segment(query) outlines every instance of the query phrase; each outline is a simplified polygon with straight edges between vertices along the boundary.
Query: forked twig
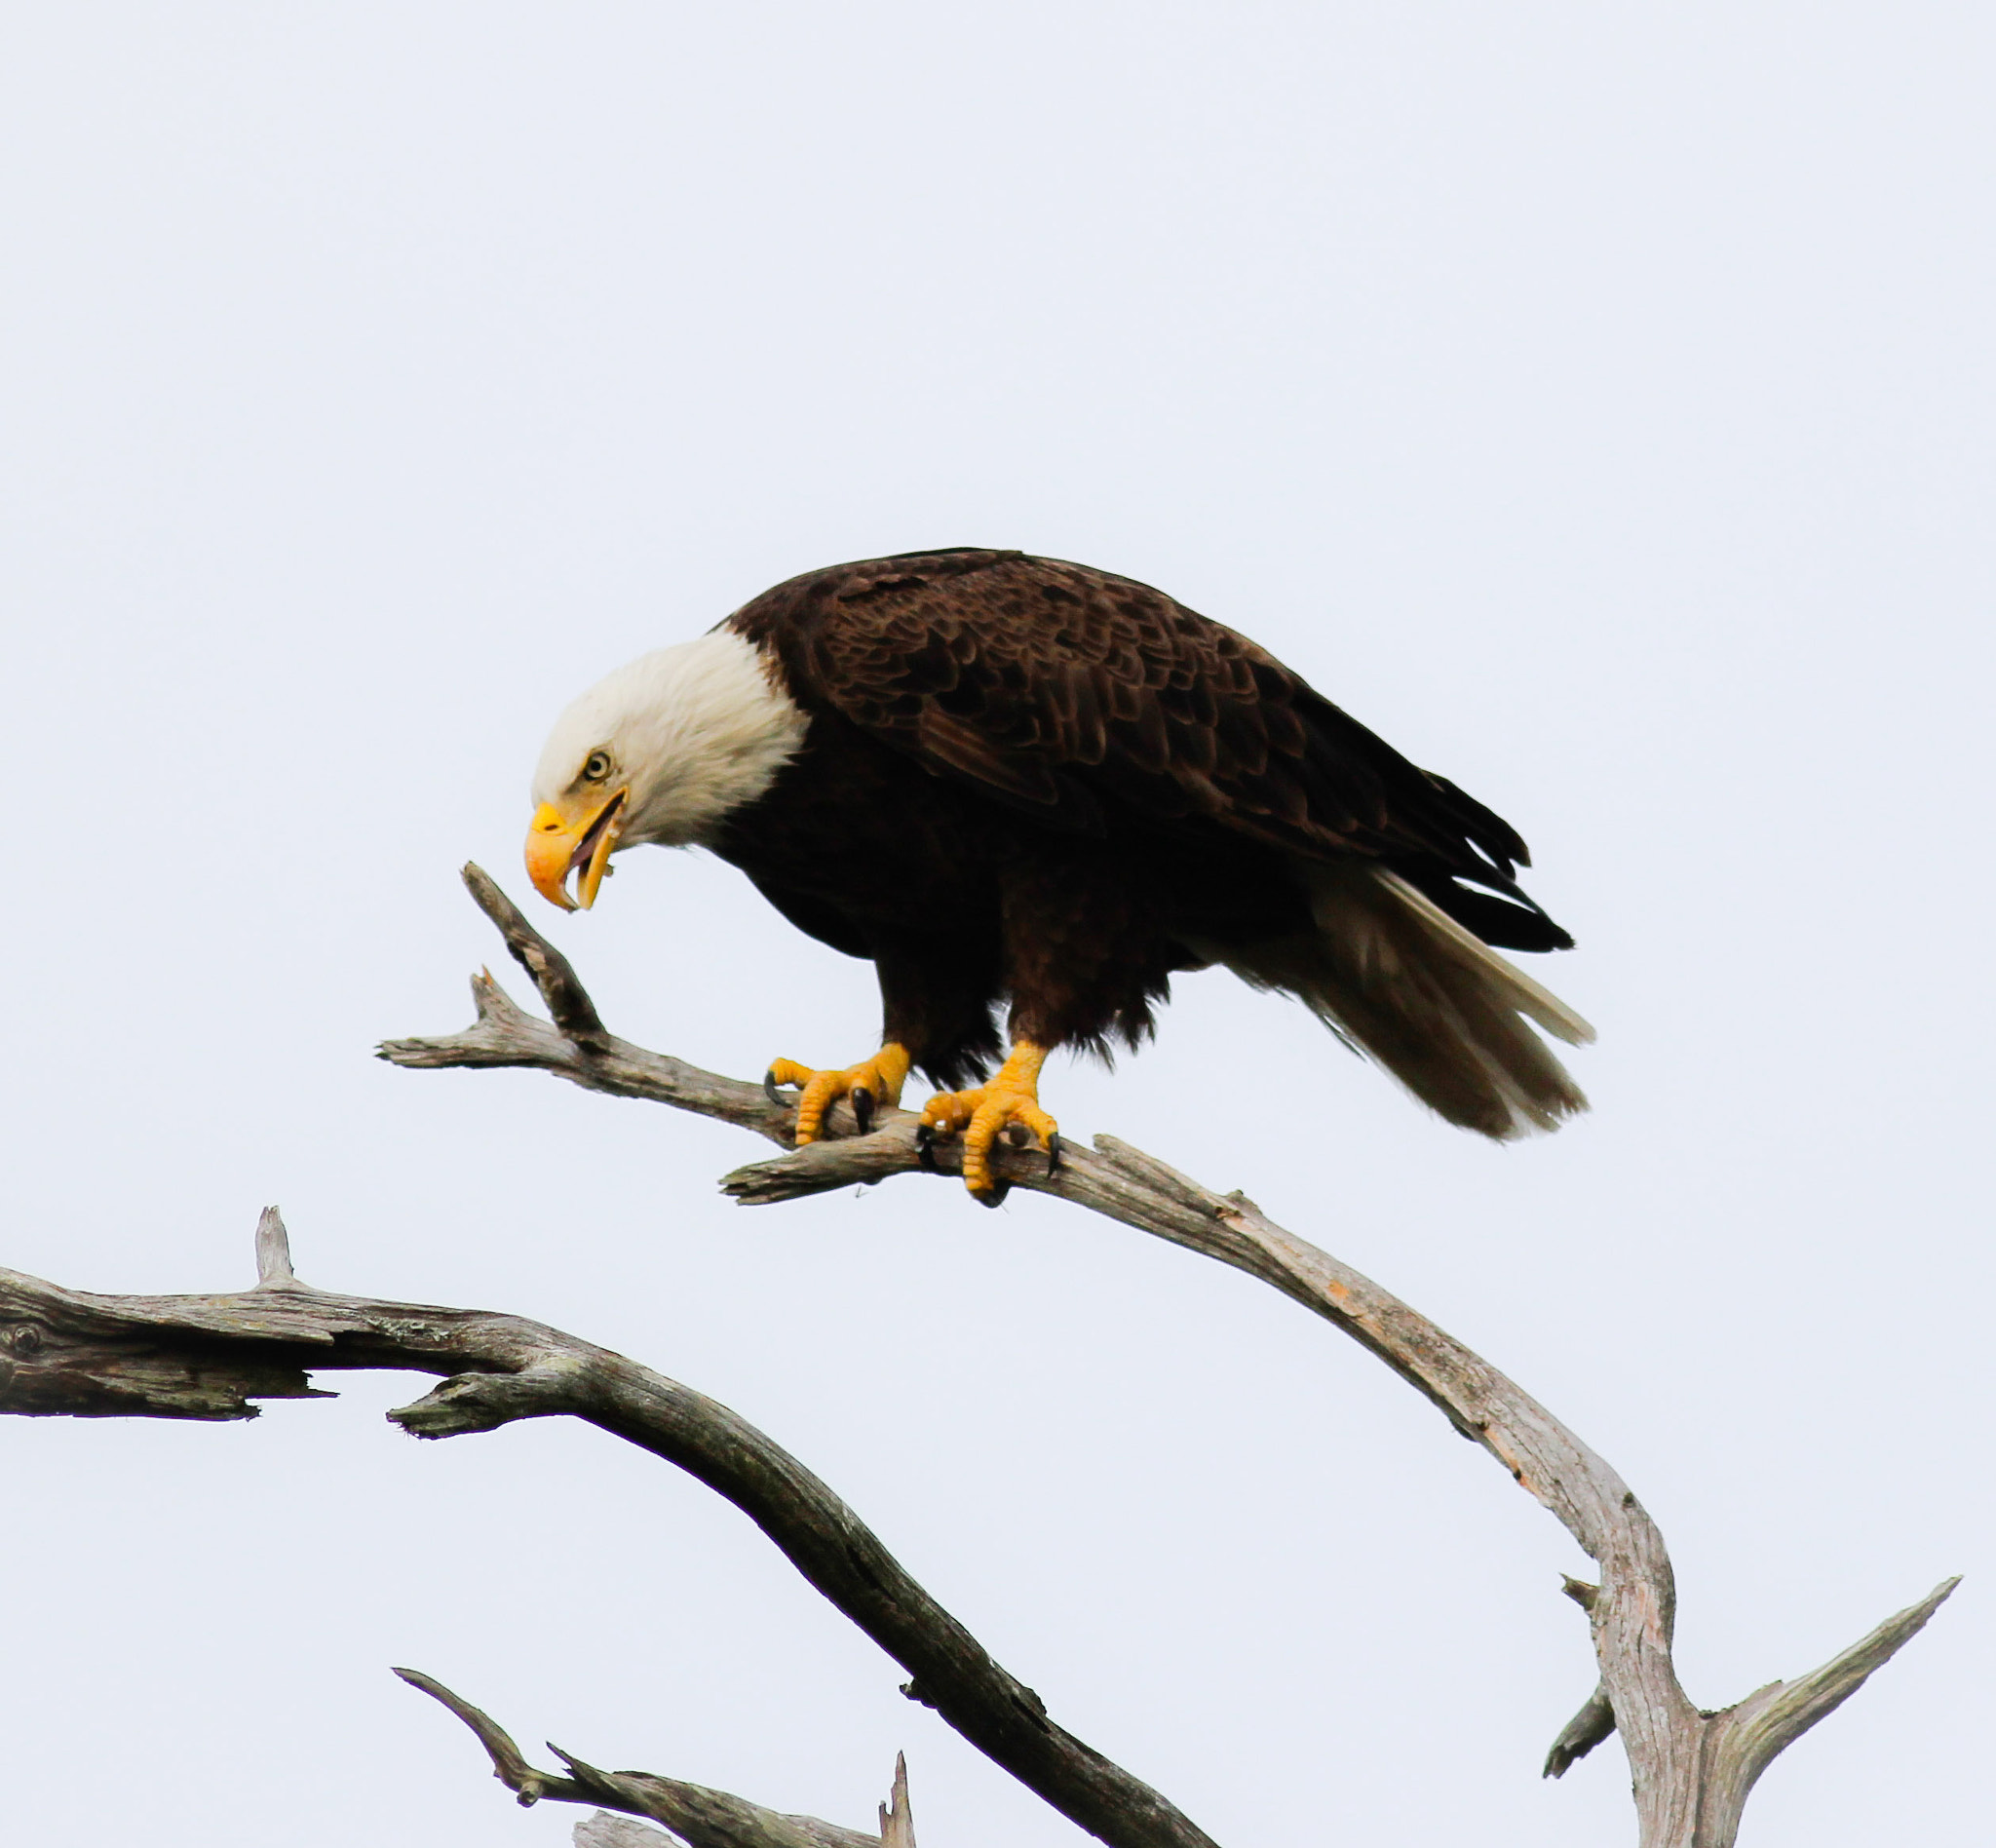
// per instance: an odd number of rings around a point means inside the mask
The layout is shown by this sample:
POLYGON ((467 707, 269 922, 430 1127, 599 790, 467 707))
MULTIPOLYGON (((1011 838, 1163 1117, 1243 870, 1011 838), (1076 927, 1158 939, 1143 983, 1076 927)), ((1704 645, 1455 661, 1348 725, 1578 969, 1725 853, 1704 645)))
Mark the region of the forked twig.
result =
MULTIPOLYGON (((550 1744, 549 1748, 566 1766, 566 1776, 532 1769, 506 1731, 482 1712, 426 1674, 399 1668, 395 1674, 449 1710, 475 1734, 490 1758, 495 1776, 527 1807, 543 1799, 589 1804, 662 1823, 694 1848, 904 1848, 884 1831, 888 1809, 882 1806, 883 1833, 875 1836, 807 1817, 782 1814, 723 1791, 648 1773, 599 1771, 550 1744)), ((895 1793, 905 1808, 904 1762, 898 1759, 895 1793)), ((910 1833, 903 1847, 914 1848, 910 1833)))

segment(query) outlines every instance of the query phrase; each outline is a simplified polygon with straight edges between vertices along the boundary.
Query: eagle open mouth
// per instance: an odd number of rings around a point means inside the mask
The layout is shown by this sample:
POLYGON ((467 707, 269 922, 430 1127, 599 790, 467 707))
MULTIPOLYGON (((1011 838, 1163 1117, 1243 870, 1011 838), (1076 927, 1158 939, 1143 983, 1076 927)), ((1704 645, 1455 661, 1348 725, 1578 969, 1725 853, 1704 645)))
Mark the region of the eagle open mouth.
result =
POLYGON ((572 850, 562 880, 564 890, 570 875, 576 876, 576 902, 580 908, 592 908, 600 884, 608 869, 607 863, 620 831, 618 821, 628 802, 629 787, 618 790, 592 819, 572 850))

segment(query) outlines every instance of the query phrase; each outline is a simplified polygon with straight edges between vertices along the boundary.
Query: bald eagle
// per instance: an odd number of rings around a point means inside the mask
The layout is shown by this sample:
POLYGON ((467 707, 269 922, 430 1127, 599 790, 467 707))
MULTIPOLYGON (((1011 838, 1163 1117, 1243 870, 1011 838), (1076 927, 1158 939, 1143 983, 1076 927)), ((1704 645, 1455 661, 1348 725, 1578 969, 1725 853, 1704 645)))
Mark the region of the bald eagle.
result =
POLYGON ((1566 949, 1573 940, 1515 883, 1527 847, 1511 826, 1442 777, 1417 768, 1250 640, 1140 583, 1070 562, 998 550, 945 549, 833 566, 775 586, 700 638, 643 656, 578 697, 557 720, 535 774, 525 863, 536 889, 564 909, 593 905, 611 854, 640 843, 704 846, 739 868, 792 925, 837 950, 874 962, 885 1008, 881 1050, 843 1070, 776 1061, 770 1083, 799 1086, 797 1143, 820 1137, 833 1099, 849 1095, 863 1126, 917 1067, 942 1089, 922 1111, 926 1133, 963 1136, 962 1171, 973 1195, 995 1202, 994 1139, 1019 1124, 1055 1158, 1056 1126, 1038 1101, 1038 1074, 1050 1050, 1141 1043, 1174 973, 1223 964, 1254 987, 1292 995, 1445 1120, 1500 1140, 1554 1126, 1587 1102, 1531 1024, 1571 1045, 1593 1038, 1587 1022, 1494 951, 1566 949), (995 1020, 1009 1007, 1009 1049, 995 1020))

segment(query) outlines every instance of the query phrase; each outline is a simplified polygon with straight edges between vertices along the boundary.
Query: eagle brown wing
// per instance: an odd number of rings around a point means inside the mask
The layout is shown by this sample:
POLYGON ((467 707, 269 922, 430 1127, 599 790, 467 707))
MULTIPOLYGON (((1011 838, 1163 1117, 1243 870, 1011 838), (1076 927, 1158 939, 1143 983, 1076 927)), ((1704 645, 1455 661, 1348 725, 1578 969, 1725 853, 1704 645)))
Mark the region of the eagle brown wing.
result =
POLYGON ((1157 828, 1200 819, 1308 859, 1363 854, 1396 866, 1486 939, 1525 949, 1563 946, 1569 940, 1516 890, 1511 873, 1530 857, 1516 830, 1443 779, 1423 772, 1248 638, 1186 608, 1154 588, 1087 566, 1012 552, 962 550, 908 555, 831 567, 780 584, 730 618, 730 626, 778 657, 792 694, 807 711, 836 712, 939 774, 961 779, 1062 830, 1095 832, 1130 824, 1157 828), (1505 900, 1462 893, 1462 877, 1505 895, 1505 900), (1490 906, 1499 936, 1461 907, 1490 906))

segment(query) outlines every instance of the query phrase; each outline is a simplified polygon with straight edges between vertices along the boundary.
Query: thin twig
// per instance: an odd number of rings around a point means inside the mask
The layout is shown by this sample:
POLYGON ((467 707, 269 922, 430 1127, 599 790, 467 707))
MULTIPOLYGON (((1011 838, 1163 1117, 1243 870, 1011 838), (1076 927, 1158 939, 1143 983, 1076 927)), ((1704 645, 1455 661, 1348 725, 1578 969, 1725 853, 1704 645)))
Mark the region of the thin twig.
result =
MULTIPOLYGON (((1556 1518, 1600 1568, 1601 1583, 1588 1606, 1601 1684, 1555 1740, 1546 1770, 1555 1776, 1615 1729, 1621 1731, 1631 1768, 1642 1848, 1730 1848, 1739 1810, 1728 1792, 1760 1751, 1769 1758, 1796 1733, 1731 1727, 1732 1713, 1703 1714, 1683 1692, 1670 1658, 1676 1590, 1668 1552, 1656 1524, 1613 1469, 1543 1406, 1484 1360, 1369 1279, 1272 1221, 1242 1194, 1219 1195, 1153 1157, 1103 1135, 1091 1152, 1069 1145, 1060 1169, 1049 1174, 1044 1157, 1000 1146, 994 1163, 1001 1181, 1063 1199, 1256 1276, 1353 1337, 1432 1401, 1458 1432, 1479 1444, 1556 1518)), ((488 977, 474 984, 480 1019, 463 1034, 385 1043, 380 1056, 404 1067, 511 1066, 548 1070, 587 1088, 662 1102, 749 1129, 787 1143, 792 1116, 749 1087, 613 1038, 594 1055, 518 1008, 488 977)), ((920 1171, 958 1172, 954 1139, 918 1149, 911 1112, 881 1114, 868 1134, 837 1136, 853 1119, 834 1119, 832 1138, 739 1169, 723 1178, 722 1189, 746 1205, 764 1205, 920 1171)), ((569 1000, 542 976, 556 954, 480 871, 468 867, 466 879, 557 1017, 569 1000)), ((1886 1625, 1862 1645, 1893 1653, 1916 1629, 1886 1625)))
POLYGON ((527 1807, 543 1799, 599 1806, 663 1823, 693 1848, 883 1848, 881 1838, 808 1817, 784 1815, 725 1791, 643 1772, 604 1773, 550 1747, 568 1766, 568 1776, 532 1769, 506 1731, 482 1712, 426 1674, 399 1668, 395 1674, 449 1710, 475 1734, 492 1761, 494 1775, 527 1807))

